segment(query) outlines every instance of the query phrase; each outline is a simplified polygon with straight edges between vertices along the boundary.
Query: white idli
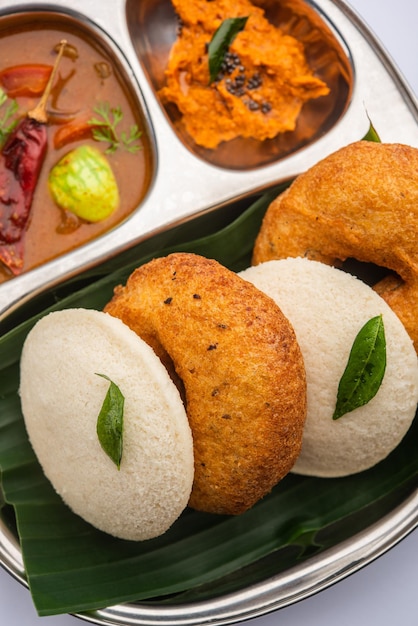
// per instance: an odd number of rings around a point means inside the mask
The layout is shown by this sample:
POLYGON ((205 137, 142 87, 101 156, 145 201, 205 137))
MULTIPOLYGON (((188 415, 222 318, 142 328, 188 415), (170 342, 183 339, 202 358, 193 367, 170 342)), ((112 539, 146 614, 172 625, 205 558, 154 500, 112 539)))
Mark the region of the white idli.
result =
POLYGON ((20 391, 23 415, 30 441, 46 476, 63 499, 74 512, 99 529, 117 537, 130 540, 145 540, 162 534, 171 526, 187 505, 193 482, 194 469, 192 437, 184 407, 177 389, 154 351, 121 321, 103 312, 83 309, 71 309, 52 313, 41 319, 29 333, 22 352, 20 391), (118 386, 124 397, 123 451, 120 468, 103 451, 96 432, 97 419, 110 383, 96 373, 104 374, 118 386))
POLYGON ((321 477, 337 477, 356 473, 372 467, 387 456, 400 442, 408 430, 415 416, 418 398, 418 369, 417 356, 410 338, 401 322, 381 297, 362 281, 338 269, 318 262, 300 258, 269 261, 245 270, 239 274, 274 299, 293 326, 304 358, 307 378, 307 413, 301 453, 292 470, 296 473, 321 477), (368 320, 382 313, 386 338, 387 363, 384 378, 376 395, 369 402, 336 420, 332 419, 335 407, 339 382, 345 369, 353 342, 358 332, 368 320))

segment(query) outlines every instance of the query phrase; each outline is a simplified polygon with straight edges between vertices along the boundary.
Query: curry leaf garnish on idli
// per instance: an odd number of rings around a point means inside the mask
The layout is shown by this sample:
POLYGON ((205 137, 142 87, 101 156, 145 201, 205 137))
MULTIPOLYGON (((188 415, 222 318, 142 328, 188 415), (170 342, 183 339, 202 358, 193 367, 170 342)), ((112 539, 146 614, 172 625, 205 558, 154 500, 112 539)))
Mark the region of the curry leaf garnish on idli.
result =
POLYGON ((333 416, 335 420, 361 406, 365 405, 375 396, 379 389, 383 379, 386 367, 386 342, 382 314, 368 320, 358 333, 353 343, 345 370, 339 382, 336 407, 333 416))
POLYGON ((123 445, 123 423, 124 397, 118 386, 107 376, 104 374, 97 373, 97 375, 108 380, 110 384, 97 419, 97 434, 101 445, 103 449, 119 469, 122 457, 123 445))
POLYGON ((185 509, 190 498, 194 476, 193 439, 182 398, 167 370, 152 348, 119 319, 94 309, 70 308, 48 313, 39 319, 26 337, 20 361, 20 394, 22 411, 29 440, 46 477, 71 510, 96 528, 113 536, 131 541, 141 541, 156 537, 166 532, 185 509), (98 429, 104 428, 106 445, 115 444, 115 460, 103 451, 98 435, 98 429), (123 455, 119 470, 115 468, 122 443, 123 431, 123 455))
MULTIPOLYGON (((302 449, 292 469, 292 473, 328 478, 346 476, 367 470, 386 458, 402 440, 408 431, 415 417, 418 399, 418 361, 413 342, 401 320, 377 292, 364 282, 349 273, 320 262, 301 257, 267 261, 247 269, 239 274, 273 298, 293 326, 304 359, 307 385, 307 414, 303 435, 302 449), (368 402, 341 419, 333 419, 341 376, 350 358, 351 349, 360 365, 354 374, 368 378, 366 361, 382 373, 385 361, 384 375, 377 393, 373 398, 368 386, 362 391, 368 402), (365 342, 362 354, 353 349, 353 341, 368 319, 364 333, 371 343, 365 342)), ((355 404, 353 395, 345 408, 354 409, 355 404)))

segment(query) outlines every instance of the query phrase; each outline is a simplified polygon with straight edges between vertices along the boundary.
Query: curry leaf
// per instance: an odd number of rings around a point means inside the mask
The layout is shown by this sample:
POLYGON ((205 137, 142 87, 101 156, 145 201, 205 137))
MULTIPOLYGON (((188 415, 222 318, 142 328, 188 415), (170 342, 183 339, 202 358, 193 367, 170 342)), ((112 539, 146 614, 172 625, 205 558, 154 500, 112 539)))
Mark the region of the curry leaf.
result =
POLYGON ((106 453, 117 466, 120 469, 123 447, 123 423, 124 397, 117 385, 106 375, 97 373, 97 375, 108 380, 110 384, 101 409, 97 421, 97 433, 101 446, 106 453))
POLYGON ((359 407, 368 403, 376 394, 379 389, 383 379, 386 367, 386 342, 382 314, 369 320, 361 329, 355 339, 350 353, 347 365, 339 383, 336 406, 333 417, 335 420, 359 407))
POLYGON ((226 52, 238 33, 244 29, 249 16, 244 17, 229 18, 223 21, 214 34, 209 44, 208 51, 209 62, 210 84, 218 77, 226 52))
POLYGON ((380 137, 377 132, 373 124, 370 119, 369 117, 369 129, 365 136, 364 135, 363 140, 368 141, 380 143, 381 141, 380 137))

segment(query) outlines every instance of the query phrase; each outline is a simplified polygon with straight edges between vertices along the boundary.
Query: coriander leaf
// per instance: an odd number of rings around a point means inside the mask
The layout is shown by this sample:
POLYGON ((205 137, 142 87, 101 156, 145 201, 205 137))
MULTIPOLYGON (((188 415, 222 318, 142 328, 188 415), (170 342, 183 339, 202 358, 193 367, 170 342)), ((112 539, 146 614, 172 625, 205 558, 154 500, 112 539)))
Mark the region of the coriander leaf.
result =
POLYGON ((333 417, 334 420, 355 409, 368 403, 376 394, 379 389, 383 379, 386 367, 386 342, 382 315, 369 319, 359 332, 354 341, 345 370, 340 380, 338 389, 336 406, 333 417))
POLYGON ((15 116, 18 110, 18 105, 16 100, 7 98, 7 95, 1 87, 0 89, 0 147, 3 145, 7 137, 15 127, 18 121, 14 116, 15 116))
POLYGON ((142 134, 137 125, 131 127, 129 137, 124 130, 120 135, 117 126, 123 121, 123 113, 120 106, 111 108, 108 102, 104 102, 95 107, 94 112, 98 115, 88 119, 88 124, 92 126, 92 135, 94 140, 108 143, 109 145, 105 152, 108 153, 114 153, 119 147, 133 153, 139 151, 141 147, 139 140, 142 134))
POLYGON ((108 380, 110 384, 98 417, 96 427, 98 438, 103 449, 106 453, 116 465, 119 471, 122 456, 123 446, 123 425, 124 397, 119 388, 109 377, 104 374, 97 373, 97 375, 108 380))
POLYGON ((7 95, 4 90, 0 87, 0 107, 5 103, 7 99, 7 95))
POLYGON ((136 143, 141 138, 142 133, 135 124, 130 129, 130 133, 128 137, 126 132, 122 132, 121 136, 122 142, 126 150, 132 153, 136 152, 142 148, 136 143))
POLYGON ((209 44, 208 51, 208 55, 210 79, 210 83, 216 80, 221 68, 226 52, 238 33, 244 29, 249 16, 245 17, 229 18, 223 21, 222 23, 215 32, 209 44))
POLYGON ((106 141, 110 143, 114 142, 113 141, 113 138, 111 133, 109 129, 98 127, 100 128, 94 129, 93 130, 93 137, 98 141, 106 141))

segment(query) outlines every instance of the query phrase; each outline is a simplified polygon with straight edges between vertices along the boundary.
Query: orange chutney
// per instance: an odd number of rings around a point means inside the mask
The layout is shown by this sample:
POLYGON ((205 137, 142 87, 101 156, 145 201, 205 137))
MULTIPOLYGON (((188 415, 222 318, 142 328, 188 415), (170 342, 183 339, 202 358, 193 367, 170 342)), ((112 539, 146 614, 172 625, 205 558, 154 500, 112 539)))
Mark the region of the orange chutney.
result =
POLYGON ((208 148, 216 148, 220 143, 237 137, 254 138, 260 140, 271 139, 281 133, 294 130, 304 102, 329 94, 329 89, 323 81, 316 77, 308 65, 302 43, 293 37, 285 34, 266 19, 263 9, 255 6, 247 0, 171 0, 180 20, 179 34, 171 50, 167 69, 165 73, 166 83, 159 93, 163 103, 176 105, 181 115, 181 125, 198 145, 208 148), (208 45, 219 26, 228 18, 248 17, 245 28, 236 35, 229 47, 222 70, 214 82, 210 82, 208 45))

